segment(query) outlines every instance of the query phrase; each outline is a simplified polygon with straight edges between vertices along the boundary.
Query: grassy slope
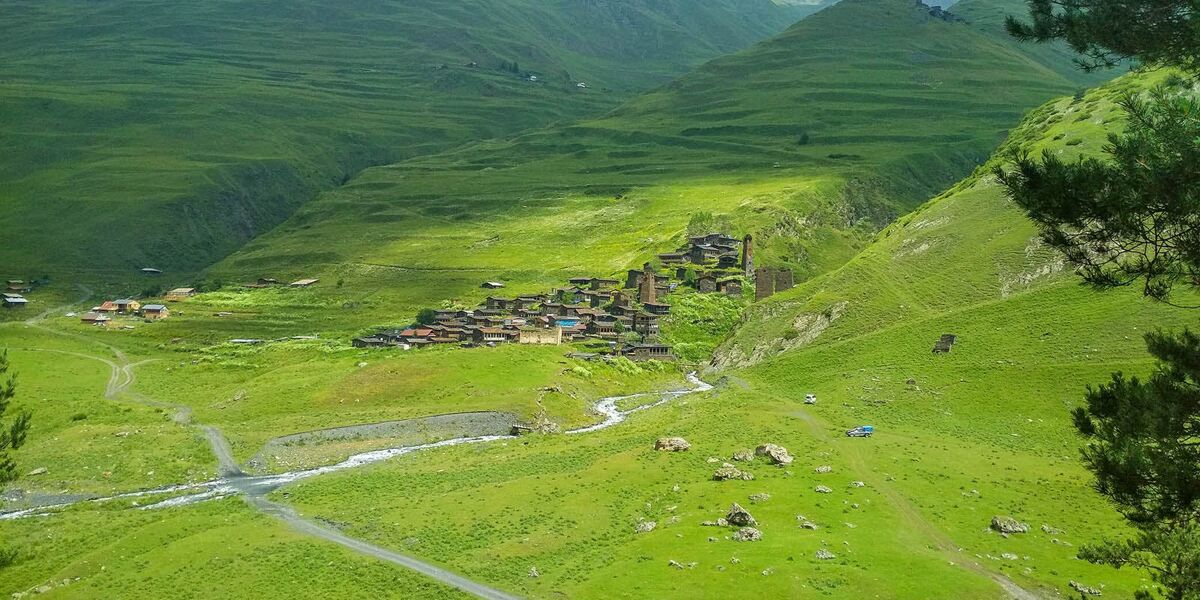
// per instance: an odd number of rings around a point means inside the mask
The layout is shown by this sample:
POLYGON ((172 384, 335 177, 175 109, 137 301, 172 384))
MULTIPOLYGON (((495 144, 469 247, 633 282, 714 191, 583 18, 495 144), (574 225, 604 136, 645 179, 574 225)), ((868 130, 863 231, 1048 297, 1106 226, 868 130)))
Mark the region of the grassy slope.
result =
POLYGON ((467 597, 452 589, 337 546, 309 539, 254 511, 236 498, 170 511, 144 512, 130 509, 128 504, 116 503, 73 510, 54 518, 4 523, 5 542, 23 549, 20 563, 0 572, 0 588, 10 593, 27 592, 42 598, 216 598, 249 597, 278 600, 301 598, 349 599, 353 598, 444 599, 467 597), (49 591, 35 593, 44 585, 49 591))
MULTIPOLYGON (((531 597, 635 597, 698 594, 702 597, 822 597, 849 593, 894 598, 995 598, 1001 595, 985 572, 1004 572, 1023 586, 1067 593, 1070 579, 1105 588, 1105 595, 1128 596, 1146 581, 1142 574, 1093 566, 1073 558, 1079 543, 1123 532, 1117 515, 1087 486, 1088 477, 1077 461, 1069 414, 1085 385, 1118 369, 1142 374, 1151 366, 1139 336, 1153 327, 1186 325, 1194 317, 1123 292, 1098 294, 1080 287, 1034 239, 1034 230, 986 177, 972 178, 886 230, 846 267, 759 305, 726 353, 741 347, 743 361, 755 345, 789 337, 799 317, 847 301, 833 324, 806 345, 766 355, 752 368, 730 371, 731 384, 711 396, 636 417, 626 427, 579 440, 544 439, 522 446, 464 448, 325 479, 293 489, 290 498, 308 511, 348 523, 357 534, 431 558, 531 597), (799 459, 788 472, 753 462, 754 482, 720 484, 706 480, 713 466, 703 459, 766 441, 784 443, 799 459), (754 545, 725 540, 729 532, 698 525, 721 515, 729 503, 764 491, 773 498, 752 508, 766 537, 754 545), (1033 525, 1031 533, 1004 539, 986 530, 995 514, 1012 515, 1033 525), (655 436, 681 434, 694 443, 690 454, 665 456, 650 449, 655 436), (961 340, 950 355, 934 356, 929 351, 938 334, 955 331, 961 340), (843 429, 862 423, 876 424, 880 433, 869 441, 844 438, 843 429), (659 529, 641 536, 632 530, 641 517, 658 521, 659 529), (816 532, 795 527, 798 513, 821 525, 816 532), (812 557, 823 546, 839 556, 828 563, 812 557), (674 570, 667 561, 697 562, 695 569, 674 570), (801 405, 806 392, 819 394, 817 407, 801 405), (817 483, 832 487, 830 496, 812 493, 817 483), (813 474, 816 465, 832 465, 833 474, 813 474), (534 581, 524 575, 531 565, 543 574, 534 581), (570 457, 548 465, 542 456, 570 457)), ((1012 141, 1056 152, 1096 152, 1118 91, 1139 84, 1127 78, 1077 101, 1058 100, 1032 113, 1012 141)))
MULTIPOLYGON (((984 159, 1024 109, 1072 87, 1068 81, 971 28, 930 18, 925 11, 901 0, 851 0, 806 19, 782 35, 742 53, 716 61, 601 118, 369 170, 345 186, 323 196, 270 234, 260 237, 211 271, 226 280, 270 273, 279 276, 319 273, 329 280, 346 279, 348 289, 395 290, 401 297, 421 295, 431 282, 440 297, 470 297, 481 279, 505 278, 518 291, 541 288, 578 272, 613 273, 678 243, 690 214, 702 210, 731 214, 739 229, 757 233, 760 262, 791 265, 803 278, 839 266, 857 251, 865 232, 960 177, 984 159)), ((389 304, 378 293, 365 301, 389 304)), ((396 301, 391 309, 413 309, 396 301)))
MULTIPOLYGON (((1106 82, 1122 73, 1124 69, 1105 69, 1088 73, 1076 67, 1075 61, 1078 56, 1065 43, 1050 43, 1048 44, 1021 44, 1017 46, 1019 51, 1079 85, 1081 89, 1096 86, 1106 82)), ((1026 0, 963 0, 954 4, 950 9, 953 14, 964 19, 983 33, 1007 40, 1008 35, 1003 26, 1006 16, 1013 16, 1027 20, 1028 6, 1026 0)))
POLYGON ((0 134, 11 149, 0 163, 0 218, 6 225, 0 265, 23 277, 47 272, 85 274, 95 280, 149 265, 178 270, 200 269, 286 217, 319 190, 332 187, 362 168, 565 119, 600 112, 697 64, 780 31, 814 7, 780 7, 766 0, 745 0, 596 3, 489 0, 458 2, 231 2, 56 2, 7 2, 0 30, 0 134), (522 70, 540 74, 537 84, 498 69, 502 61, 518 61, 522 70), (576 89, 582 79, 593 87, 576 89))

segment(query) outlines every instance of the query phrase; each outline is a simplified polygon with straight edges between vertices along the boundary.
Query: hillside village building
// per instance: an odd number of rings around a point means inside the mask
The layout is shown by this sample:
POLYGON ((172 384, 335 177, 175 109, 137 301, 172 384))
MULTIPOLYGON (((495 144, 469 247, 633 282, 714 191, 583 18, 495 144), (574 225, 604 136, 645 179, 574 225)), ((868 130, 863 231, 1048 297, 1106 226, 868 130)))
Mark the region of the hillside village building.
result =
MULTIPOLYGON (((545 293, 520 295, 514 297, 490 295, 475 309, 442 309, 433 311, 433 322, 401 329, 380 330, 351 342, 358 348, 400 347, 405 348, 442 344, 489 345, 512 343, 535 345, 554 345, 588 339, 607 342, 613 346, 613 353, 635 360, 674 360, 670 347, 657 341, 661 328, 661 319, 671 314, 671 305, 662 300, 694 273, 691 283, 700 293, 719 293, 741 298, 747 274, 769 280, 771 292, 791 286, 791 271, 754 269, 752 238, 746 235, 742 240, 720 233, 689 237, 687 244, 678 251, 659 255, 659 262, 675 266, 664 275, 650 263, 628 271, 623 280, 598 277, 573 277, 564 286, 545 293), (623 336, 630 331, 641 335, 642 344, 623 345, 623 336), (695 274, 697 267, 705 270, 695 274)), ((484 282, 481 287, 493 290, 505 287, 501 282, 484 282)))

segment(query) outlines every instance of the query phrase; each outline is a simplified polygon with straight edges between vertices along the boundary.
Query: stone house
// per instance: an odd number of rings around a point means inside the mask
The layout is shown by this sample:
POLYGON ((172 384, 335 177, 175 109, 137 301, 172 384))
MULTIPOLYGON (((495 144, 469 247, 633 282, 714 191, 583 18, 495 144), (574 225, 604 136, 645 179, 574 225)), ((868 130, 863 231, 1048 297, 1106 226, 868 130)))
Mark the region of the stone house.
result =
POLYGON ((557 345, 561 344, 563 336, 563 330, 560 326, 550 328, 523 328, 518 330, 518 344, 557 345))

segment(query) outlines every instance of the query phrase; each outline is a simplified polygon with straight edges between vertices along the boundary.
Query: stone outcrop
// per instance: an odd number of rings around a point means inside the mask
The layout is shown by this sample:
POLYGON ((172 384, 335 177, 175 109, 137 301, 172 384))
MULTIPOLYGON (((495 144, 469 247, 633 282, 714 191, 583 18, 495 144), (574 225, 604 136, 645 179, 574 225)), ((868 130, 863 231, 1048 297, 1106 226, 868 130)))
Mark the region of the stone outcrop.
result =
POLYGON ((994 516, 991 521, 990 525, 991 529, 1003 534, 1009 535, 1010 534, 1026 533, 1030 530, 1028 524, 1022 523, 1011 517, 1003 516, 994 516))
POLYGON ((725 518, 727 523, 741 527, 757 525, 757 521, 748 511, 738 504, 734 502, 725 518))
POLYGON ((814 489, 815 492, 825 494, 832 493, 832 489, 826 486, 822 485, 817 485, 814 489))
POLYGON ((733 534, 732 539, 739 542, 750 541, 760 541, 762 538, 762 532, 753 527, 743 527, 733 534))
POLYGON ((836 555, 829 551, 825 549, 818 549, 815 554, 815 557, 819 560, 831 560, 836 558, 836 555))
POLYGON ((749 481, 755 479, 752 474, 741 470, 729 463, 725 463, 723 466, 714 471, 712 478, 716 481, 739 480, 749 481))
POLYGON ((690 443, 685 439, 681 437, 662 437, 657 440, 655 444, 655 449, 660 451, 677 452, 686 451, 690 449, 690 443))
POLYGON ((759 456, 764 456, 773 464, 781 466, 786 466, 792 463, 793 459, 786 448, 772 443, 759 445, 755 450, 755 454, 759 456))
POLYGON ((745 449, 734 452, 732 456, 732 460, 742 462, 750 462, 754 460, 754 452, 749 449, 745 449))
POLYGON ((635 533, 647 533, 653 531, 657 527, 657 523, 654 521, 642 521, 637 524, 635 528, 635 533))

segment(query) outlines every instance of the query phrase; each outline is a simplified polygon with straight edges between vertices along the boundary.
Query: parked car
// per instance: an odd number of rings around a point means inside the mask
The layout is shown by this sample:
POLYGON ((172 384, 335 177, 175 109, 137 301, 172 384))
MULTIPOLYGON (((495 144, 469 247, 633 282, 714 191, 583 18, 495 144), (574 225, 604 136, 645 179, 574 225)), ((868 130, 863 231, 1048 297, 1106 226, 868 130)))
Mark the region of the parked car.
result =
POLYGON ((816 395, 809 392, 805 397, 804 403, 809 405, 816 404, 816 395))
POLYGON ((846 434, 849 437, 869 437, 873 434, 874 426, 867 425, 856 427, 847 431, 846 434))

